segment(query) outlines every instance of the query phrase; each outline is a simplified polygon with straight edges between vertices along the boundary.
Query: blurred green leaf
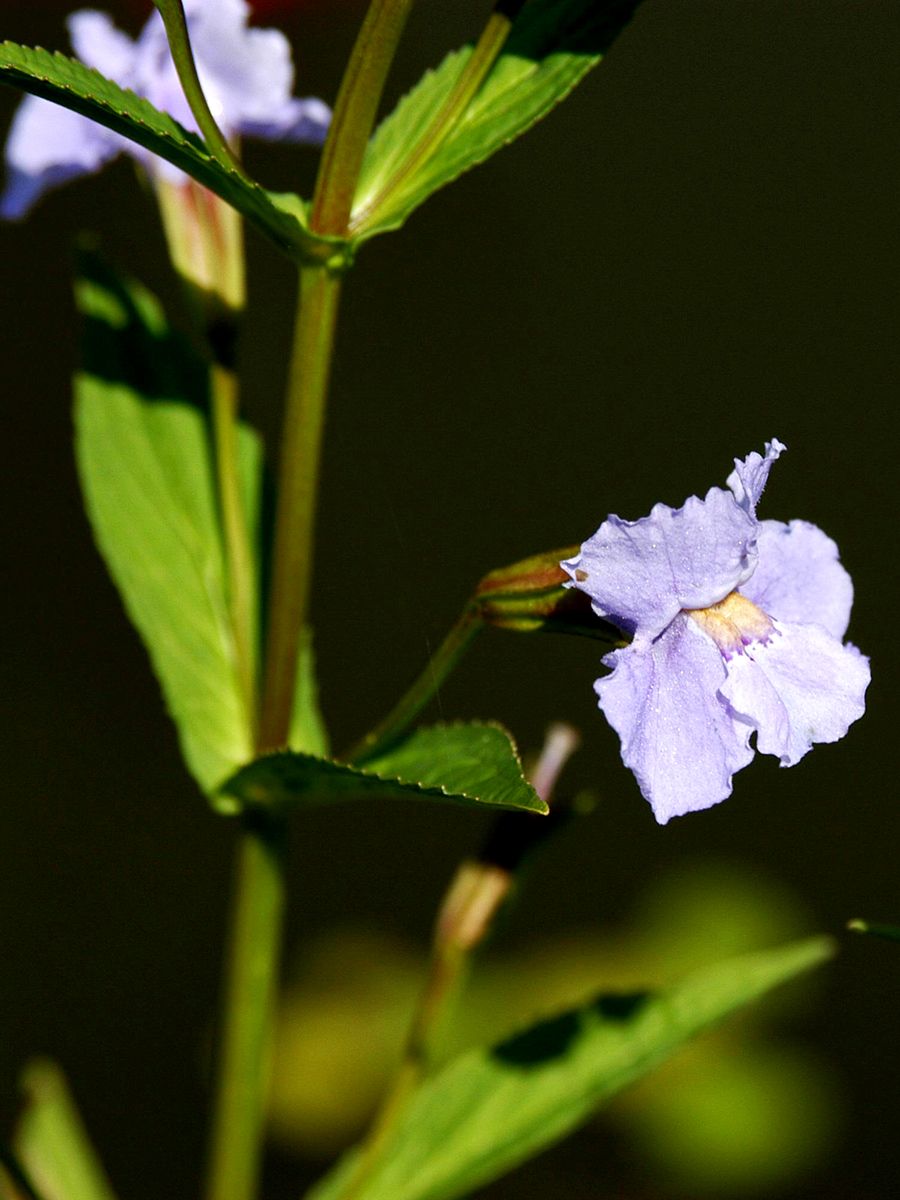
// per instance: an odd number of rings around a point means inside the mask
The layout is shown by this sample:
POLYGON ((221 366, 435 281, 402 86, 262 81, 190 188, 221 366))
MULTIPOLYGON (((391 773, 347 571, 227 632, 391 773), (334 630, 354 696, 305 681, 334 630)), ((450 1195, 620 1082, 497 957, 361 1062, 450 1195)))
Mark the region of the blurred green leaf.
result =
POLYGON ((39 1060, 30 1064, 23 1073, 22 1086, 25 1102, 14 1139, 14 1151, 31 1184, 42 1200, 114 1200, 113 1193, 85 1130, 62 1072, 51 1061, 39 1060))
MULTIPOLYGON (((828 959, 834 951, 830 939, 816 938, 704 967, 680 983, 659 992, 601 996, 586 1005, 544 1021, 496 1046, 463 1054, 427 1081, 410 1103, 381 1162, 354 1195, 354 1200, 453 1200, 499 1176, 576 1128, 604 1101, 663 1062, 692 1037, 782 983, 828 959)), ((338 1200, 351 1177, 356 1162, 351 1154, 309 1194, 309 1200, 338 1200)))
POLYGON ((848 922, 848 929, 893 941, 900 941, 900 927, 888 924, 872 922, 861 919, 855 919, 848 922))
POLYGON ((199 137, 180 126, 171 116, 156 109, 150 102, 125 89, 73 58, 7 41, 0 44, 0 81, 71 109, 116 132, 174 164, 233 206, 291 256, 301 256, 319 242, 303 226, 303 205, 298 196, 274 196, 238 172, 218 162, 199 137))
POLYGON ((430 195, 517 138, 566 97, 589 70, 596 64, 631 18, 639 0, 532 0, 517 17, 502 51, 468 108, 431 154, 407 171, 422 138, 463 76, 473 51, 470 45, 450 54, 437 69, 430 71, 377 128, 368 148, 354 202, 351 227, 361 240, 399 227, 430 195))
POLYGON ((242 805, 283 809, 350 799, 361 796, 435 798, 458 804, 518 809, 546 814, 547 807, 524 777, 514 741, 504 729, 494 724, 467 723, 423 728, 411 733, 391 749, 357 767, 307 754, 278 753, 261 758, 240 770, 220 788, 226 805, 230 800, 242 805))
MULTIPOLYGON (((186 763, 203 790, 210 792, 252 756, 252 741, 235 667, 206 411, 207 368, 170 328, 156 299, 138 284, 122 280, 94 254, 81 255, 76 295, 83 318, 83 365, 75 380, 78 467, 93 532, 130 616, 145 642, 179 734, 186 763)), ((250 530, 258 523, 260 446, 257 435, 242 426, 239 451, 242 487, 250 530)))

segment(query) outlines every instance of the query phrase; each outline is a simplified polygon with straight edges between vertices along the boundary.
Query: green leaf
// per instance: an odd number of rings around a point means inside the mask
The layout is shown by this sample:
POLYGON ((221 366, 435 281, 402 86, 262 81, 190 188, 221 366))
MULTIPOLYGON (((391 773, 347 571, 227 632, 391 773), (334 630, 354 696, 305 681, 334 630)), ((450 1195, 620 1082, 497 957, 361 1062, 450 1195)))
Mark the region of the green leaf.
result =
POLYGON ((329 754, 328 734, 319 707, 314 655, 312 641, 312 631, 307 627, 301 640, 292 719, 288 737, 288 745, 292 750, 323 758, 329 754))
POLYGON ((222 786, 223 803, 282 809, 351 799, 359 796, 433 798, 470 806, 490 806, 546 813, 547 807, 524 777, 516 749, 508 733, 497 725, 472 723, 436 726, 417 730, 388 751, 357 767, 304 754, 280 753, 266 756, 243 768, 222 786))
POLYGON ((298 196, 270 194, 242 174, 218 161, 199 137, 184 129, 171 116, 156 109, 149 101, 125 89, 73 58, 7 41, 0 44, 0 81, 61 105, 91 119, 172 163, 232 205, 291 256, 302 257, 327 250, 325 243, 308 232, 303 226, 303 203, 298 196))
POLYGON ((14 1140, 14 1151, 31 1184, 42 1200, 114 1200, 113 1193, 84 1128, 63 1074, 53 1062, 42 1060, 31 1063, 24 1072, 22 1081, 25 1103, 14 1140))
MULTIPOLYGON (((78 264, 77 301, 84 318, 83 365, 76 378, 76 445, 79 473, 94 534, 128 612, 146 644, 179 735, 185 760, 201 787, 208 793, 252 757, 252 741, 235 667, 206 410, 207 374, 205 366, 170 328, 156 299, 139 285, 119 279, 98 257, 85 253, 78 264)), ((240 428, 241 481, 250 530, 257 528, 259 506, 260 444, 254 432, 240 428)))
MULTIPOLYGON (((379 1166, 354 1195, 354 1200, 452 1200, 488 1183, 575 1129, 604 1101, 666 1060, 688 1040, 775 987, 827 960, 834 951, 830 939, 817 938, 705 967, 665 991, 600 996, 583 1007, 558 1015, 494 1046, 464 1054, 434 1075, 412 1099, 379 1166)), ((354 1158, 351 1154, 309 1194, 309 1200, 338 1200, 353 1174, 354 1158)))
POLYGON ((900 927, 888 924, 878 923, 860 919, 855 919, 848 922, 848 929, 857 932, 863 933, 893 941, 900 941, 900 927))
POLYGON ((630 19, 639 0, 532 0, 516 18, 506 44, 468 108, 431 153, 410 170, 404 169, 463 75, 473 51, 470 45, 450 54, 438 68, 428 73, 378 127, 367 149, 350 225, 360 241, 400 226, 430 195, 517 138, 566 97, 591 68, 595 66, 630 19))

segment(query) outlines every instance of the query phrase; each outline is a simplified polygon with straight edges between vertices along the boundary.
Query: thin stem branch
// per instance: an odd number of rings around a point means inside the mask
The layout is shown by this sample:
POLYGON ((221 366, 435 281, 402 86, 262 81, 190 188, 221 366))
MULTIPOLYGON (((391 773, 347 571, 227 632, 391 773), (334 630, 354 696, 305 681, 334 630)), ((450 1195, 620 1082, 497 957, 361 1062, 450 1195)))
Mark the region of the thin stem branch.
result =
POLYGON ((224 1010, 225 1016, 216 1111, 214 1118, 207 1200, 251 1200, 257 1191, 268 1068, 277 985, 284 903, 283 830, 279 822, 244 828, 239 851, 224 1010))
POLYGON ((311 210, 310 227, 314 232, 324 235, 342 236, 346 234, 354 196, 367 143, 374 123, 387 75, 414 0, 372 0, 355 45, 339 91, 329 133, 326 141, 311 210))
POLYGON ((300 641, 307 616, 314 542, 314 526, 321 445, 341 280, 323 268, 310 266, 301 271, 300 297, 283 430, 267 640, 266 671, 257 748, 264 752, 286 745, 292 714, 300 641))
POLYGON ((218 160, 225 166, 247 178, 240 162, 218 126, 208 104, 200 82, 190 42, 182 0, 154 0, 163 20, 170 49, 183 92, 199 128, 208 146, 218 160))
POLYGON ((400 736, 435 694, 469 647, 477 634, 484 626, 476 607, 469 605, 464 610, 426 666, 389 713, 363 738, 343 756, 346 761, 355 762, 373 757, 378 754, 400 736))
MULTIPOLYGON (((499 816, 478 859, 463 862, 453 878, 441 906, 436 924, 428 973, 409 1028, 400 1066, 362 1147, 341 1200, 355 1200, 380 1165, 412 1097, 438 1057, 442 1036, 473 963, 474 953, 488 938, 499 912, 511 892, 524 859, 539 845, 543 844, 569 813, 563 809, 554 819, 510 811, 499 816)), ((541 798, 549 802, 558 777, 580 740, 572 726, 556 724, 548 730, 544 747, 532 773, 532 781, 541 798)))

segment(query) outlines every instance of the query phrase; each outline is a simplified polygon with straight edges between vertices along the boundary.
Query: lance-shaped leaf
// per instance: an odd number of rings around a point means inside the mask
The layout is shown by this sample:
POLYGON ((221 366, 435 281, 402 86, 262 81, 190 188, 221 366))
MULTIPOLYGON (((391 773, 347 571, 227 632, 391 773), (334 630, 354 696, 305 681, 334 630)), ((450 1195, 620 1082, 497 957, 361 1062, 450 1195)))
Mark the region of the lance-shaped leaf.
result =
MULTIPOLYGON (((80 263, 76 297, 84 319, 83 364, 75 380, 78 468, 95 537, 128 610, 146 645, 178 731, 185 760, 201 787, 208 792, 251 757, 252 741, 235 667, 206 410, 206 367, 169 327, 157 301, 137 284, 123 282, 96 256, 84 255, 80 263)), ((261 447, 255 434, 242 427, 239 452, 244 502, 251 530, 257 525, 261 447)))
POLYGON ((62 1072, 51 1061, 39 1060, 30 1064, 23 1073, 22 1084, 24 1106, 14 1137, 15 1156, 35 1194, 42 1200, 114 1200, 113 1193, 97 1156, 90 1142, 62 1072))
POLYGON ((364 797, 436 799, 469 806, 488 806, 546 814, 547 807, 524 777, 515 745, 506 730, 495 724, 469 723, 428 727, 416 730, 384 753, 369 759, 360 767, 303 754, 285 752, 266 756, 239 771, 221 789, 221 804, 226 810, 238 807, 267 807, 281 810, 364 797))
MULTIPOLYGON (((603 1102, 666 1060, 688 1040, 779 985, 825 961, 834 952, 830 939, 817 938, 705 967, 678 984, 659 992, 601 996, 584 1006, 544 1021, 496 1046, 465 1053, 433 1076, 412 1099, 378 1165, 361 1186, 352 1190, 353 1200, 452 1200, 488 1183, 576 1128, 603 1102)), ((309 1200, 340 1200, 352 1179, 357 1158, 351 1154, 309 1194, 309 1200)))
POLYGON ((350 229, 361 240, 400 226, 427 197, 522 134, 561 101, 600 59, 631 18, 639 0, 531 0, 517 17, 503 49, 468 107, 426 155, 421 149, 432 142, 431 132, 439 123, 448 100, 460 86, 474 51, 470 45, 450 54, 438 68, 428 73, 377 128, 368 148, 354 202, 350 229))
POLYGON ((330 255, 330 247, 303 228, 304 205, 298 196, 270 194, 236 170, 221 163, 207 148, 201 139, 147 101, 71 57, 6 41, 0 44, 0 81, 61 105, 91 119, 166 159, 231 204, 285 251, 295 257, 330 255))

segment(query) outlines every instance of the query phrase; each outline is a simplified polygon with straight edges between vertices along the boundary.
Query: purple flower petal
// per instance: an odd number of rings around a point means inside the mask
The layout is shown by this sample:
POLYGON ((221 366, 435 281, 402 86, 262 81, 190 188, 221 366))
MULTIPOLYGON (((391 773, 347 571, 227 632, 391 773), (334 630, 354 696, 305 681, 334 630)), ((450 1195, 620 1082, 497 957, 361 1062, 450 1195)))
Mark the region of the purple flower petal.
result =
POLYGON ((732 774, 748 764, 754 754, 749 745, 750 726, 738 721, 716 694, 726 678, 725 664, 716 646, 685 616, 680 614, 657 640, 641 650, 632 646, 612 652, 602 661, 615 670, 594 684, 602 710, 620 737, 623 762, 632 770, 659 823, 663 824, 674 816, 711 807, 732 793, 732 774))
POLYGON ((682 608, 705 608, 720 601, 752 574, 756 561, 756 521, 736 501, 730 492, 712 487, 703 500, 692 495, 679 510, 657 503, 646 518, 631 522, 611 515, 594 535, 583 544, 580 554, 562 564, 578 587, 589 595, 596 613, 633 634, 638 644, 644 644, 664 630, 682 608))
POLYGON ((44 192, 74 178, 96 171, 119 152, 121 141, 113 134, 84 117, 58 105, 28 95, 20 105, 13 120, 6 146, 7 180, 0 202, 0 217, 11 220, 22 218, 44 192))
POLYGON ((755 572, 740 588, 740 592, 778 621, 820 624, 837 639, 842 639, 847 629, 853 598, 853 586, 850 576, 840 562, 837 546, 821 529, 806 521, 794 520, 787 524, 775 520, 760 523, 758 543, 759 559, 755 572))
POLYGON ((765 643, 756 643, 727 662, 727 680, 720 690, 735 712, 757 727, 757 750, 780 757, 782 767, 795 764, 817 743, 837 742, 865 711, 864 696, 870 679, 869 660, 850 644, 844 645, 820 626, 776 622, 776 633, 765 643))
POLYGON ((237 131, 245 135, 271 141, 287 141, 318 145, 324 141, 331 121, 331 110, 324 102, 314 97, 302 98, 291 97, 279 110, 263 120, 247 117, 242 118, 237 131))
POLYGON ((737 502, 751 517, 755 517, 755 510, 766 484, 772 463, 787 449, 780 441, 774 439, 765 445, 765 453, 752 452, 743 460, 735 459, 735 468, 726 481, 737 502))
POLYGON ((123 87, 132 87, 137 48, 135 42, 127 35, 118 29, 106 13, 93 10, 80 10, 68 16, 67 27, 75 56, 88 66, 97 70, 123 87))

